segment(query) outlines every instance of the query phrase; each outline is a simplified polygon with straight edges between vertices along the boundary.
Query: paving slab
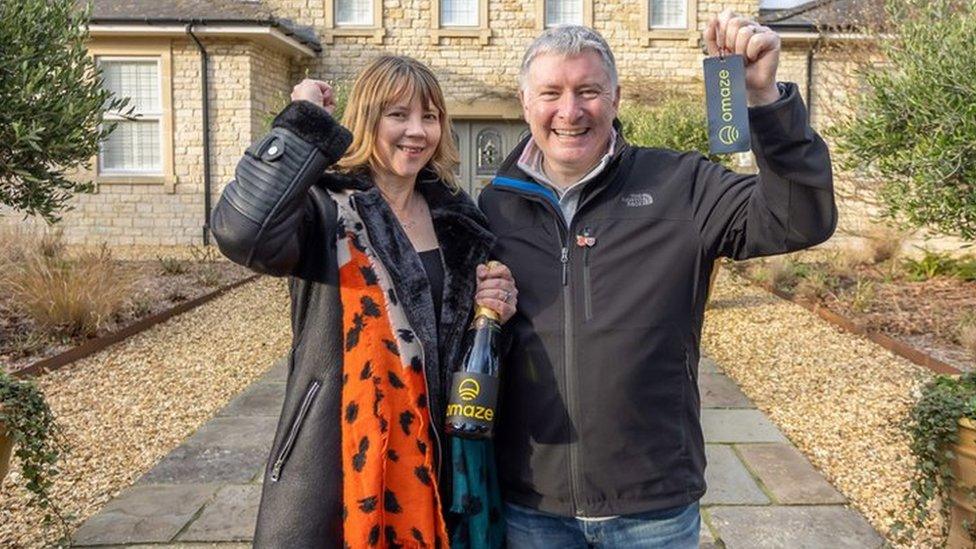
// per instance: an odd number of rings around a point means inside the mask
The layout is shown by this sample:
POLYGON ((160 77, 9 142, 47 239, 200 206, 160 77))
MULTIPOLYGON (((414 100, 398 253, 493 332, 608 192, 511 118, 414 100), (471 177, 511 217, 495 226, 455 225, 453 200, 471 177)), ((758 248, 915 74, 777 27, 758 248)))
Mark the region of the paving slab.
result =
POLYGON ((712 373, 722 373, 717 363, 712 359, 708 357, 702 356, 699 362, 699 374, 712 373))
POLYGON ((766 504, 771 502, 729 445, 707 444, 706 449, 707 468, 705 472, 707 492, 701 501, 702 505, 711 505, 722 504, 733 505, 766 504))
POLYGON ((216 417, 205 424, 184 443, 188 446, 231 448, 263 448, 269 451, 272 444, 277 419, 270 417, 216 417))
POLYGON ((742 506, 738 507, 714 507, 709 510, 711 522, 726 549, 779 549, 783 548, 798 549, 860 549, 881 547, 882 539, 860 514, 846 507, 840 506, 742 506))
POLYGON ((268 450, 262 447, 236 448, 188 445, 184 444, 175 449, 138 480, 136 484, 197 484, 213 482, 245 483, 253 481, 255 470, 262 469, 268 457, 268 450))
POLYGON ((700 541, 699 545, 700 549, 718 549, 719 547, 706 522, 705 518, 703 516, 701 520, 700 541))
POLYGON ((787 442, 787 440, 770 420, 760 410, 734 409, 702 409, 702 425, 706 442, 719 443, 742 443, 787 442))
POLYGON ((273 383, 283 383, 287 382, 288 366, 288 355, 276 362, 274 366, 263 376, 259 380, 259 382, 266 383, 270 382, 273 383))
POLYGON ((85 522, 74 534, 74 546, 139 543, 170 542, 193 517, 213 496, 220 486, 210 485, 160 486, 139 486, 128 489, 107 504, 102 511, 85 522))
POLYGON ((723 374, 699 374, 699 383, 702 408, 743 408, 750 409, 755 407, 751 400, 746 396, 732 380, 723 374))
POLYGON ((846 498, 831 485, 792 444, 773 444, 752 444, 740 445, 736 448, 746 465, 761 481, 777 502, 783 504, 846 504, 846 498))
POLYGON ((202 513, 179 538, 182 541, 244 541, 252 539, 256 522, 261 492, 261 485, 228 485, 218 491, 212 503, 208 504, 202 513))
POLYGON ((285 393, 285 385, 281 383, 259 382, 252 385, 217 413, 217 417, 271 417, 276 418, 280 415, 285 393))

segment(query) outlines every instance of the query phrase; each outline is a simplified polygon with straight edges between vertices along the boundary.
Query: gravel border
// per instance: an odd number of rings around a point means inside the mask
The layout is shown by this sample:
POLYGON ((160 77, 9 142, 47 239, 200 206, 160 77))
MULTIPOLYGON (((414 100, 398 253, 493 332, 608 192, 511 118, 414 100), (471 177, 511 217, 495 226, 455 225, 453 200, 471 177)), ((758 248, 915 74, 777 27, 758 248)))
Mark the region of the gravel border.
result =
MULTIPOLYGON (((906 433, 898 426, 918 396, 919 387, 934 374, 864 339, 833 326, 801 306, 779 298, 722 269, 706 316, 702 338, 705 353, 715 359, 762 411, 768 414, 784 433, 883 535, 887 533, 896 520, 907 520, 909 510, 904 499, 910 484, 912 464, 906 433)), ((917 539, 911 547, 932 543, 928 538, 917 539)))
MULTIPOLYGON (((38 380, 61 424, 73 450, 61 463, 62 472, 53 496, 71 516, 72 529, 76 527, 165 456, 288 351, 291 339, 286 285, 282 279, 259 278, 185 314, 180 315, 38 380)), ((56 532, 43 530, 38 513, 25 509, 26 492, 18 486, 17 462, 0 489, 0 547, 34 547, 52 544, 57 539, 56 532)))

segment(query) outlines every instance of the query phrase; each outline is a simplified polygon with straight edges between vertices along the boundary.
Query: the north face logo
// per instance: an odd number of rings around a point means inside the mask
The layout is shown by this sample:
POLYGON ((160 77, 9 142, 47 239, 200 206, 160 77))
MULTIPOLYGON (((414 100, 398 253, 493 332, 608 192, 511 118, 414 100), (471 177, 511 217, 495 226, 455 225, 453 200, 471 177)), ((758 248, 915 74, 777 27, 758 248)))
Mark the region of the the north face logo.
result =
POLYGON ((635 193, 624 197, 620 200, 628 207, 639 207, 651 205, 653 202, 653 197, 647 193, 635 193))

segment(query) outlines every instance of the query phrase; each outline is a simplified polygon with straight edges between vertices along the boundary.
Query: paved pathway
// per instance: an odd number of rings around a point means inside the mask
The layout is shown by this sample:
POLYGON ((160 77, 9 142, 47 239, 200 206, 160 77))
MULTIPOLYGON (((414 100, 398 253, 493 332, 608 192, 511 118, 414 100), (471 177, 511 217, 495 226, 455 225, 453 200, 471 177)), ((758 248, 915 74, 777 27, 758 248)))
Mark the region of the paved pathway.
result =
MULTIPOLYGON (((703 500, 702 547, 738 549, 779 548, 880 548, 882 540, 860 514, 845 506, 845 498, 828 483, 714 363, 706 357, 701 363, 702 420, 706 442, 708 492, 703 500)), ((101 512, 85 522, 75 535, 76 546, 217 547, 248 547, 256 515, 264 460, 268 454, 284 391, 285 369, 283 361, 239 396, 132 486, 106 505, 101 512)))

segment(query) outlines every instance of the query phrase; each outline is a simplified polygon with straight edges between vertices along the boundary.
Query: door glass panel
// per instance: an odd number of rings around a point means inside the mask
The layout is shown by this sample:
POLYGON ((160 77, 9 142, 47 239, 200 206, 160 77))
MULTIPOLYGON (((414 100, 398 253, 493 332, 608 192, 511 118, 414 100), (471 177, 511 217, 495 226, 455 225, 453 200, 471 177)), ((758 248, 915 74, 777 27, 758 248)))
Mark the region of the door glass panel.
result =
POLYGON ((477 163, 476 170, 478 175, 494 175, 501 163, 502 155, 502 144, 501 135, 495 128, 487 128, 479 132, 476 140, 477 144, 477 163))

